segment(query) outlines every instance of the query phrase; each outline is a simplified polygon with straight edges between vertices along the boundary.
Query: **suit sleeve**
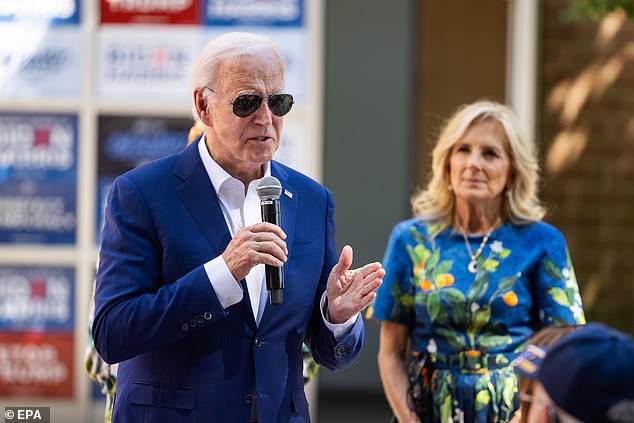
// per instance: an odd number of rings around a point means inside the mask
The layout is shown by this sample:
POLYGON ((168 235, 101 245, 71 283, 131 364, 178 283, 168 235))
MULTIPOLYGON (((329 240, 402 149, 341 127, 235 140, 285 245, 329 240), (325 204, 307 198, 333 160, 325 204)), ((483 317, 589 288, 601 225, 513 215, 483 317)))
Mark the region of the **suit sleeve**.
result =
POLYGON ((311 352, 317 363, 331 370, 342 370, 352 365, 362 348, 364 339, 363 319, 359 317, 350 331, 340 339, 336 340, 331 330, 327 328, 321 316, 320 305, 321 296, 326 289, 327 279, 333 267, 337 262, 334 213, 334 202, 330 193, 325 187, 327 205, 326 209, 325 242, 326 243, 324 265, 322 269, 319 289, 314 301, 313 310, 307 340, 311 352))
POLYGON ((191 332, 226 316, 225 311, 215 295, 203 266, 199 266, 175 281, 162 281, 162 247, 148 206, 137 186, 127 177, 123 176, 116 179, 110 191, 106 209, 95 295, 95 314, 92 329, 96 349, 107 363, 119 362, 149 351, 160 348, 191 334, 191 332))

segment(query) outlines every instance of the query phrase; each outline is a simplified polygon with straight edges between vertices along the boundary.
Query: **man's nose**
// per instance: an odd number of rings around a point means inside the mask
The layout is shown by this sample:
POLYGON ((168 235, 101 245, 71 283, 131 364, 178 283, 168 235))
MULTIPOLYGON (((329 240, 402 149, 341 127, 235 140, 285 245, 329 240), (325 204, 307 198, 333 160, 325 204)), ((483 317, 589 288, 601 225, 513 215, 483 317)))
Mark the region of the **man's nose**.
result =
POLYGON ((260 106, 254 113, 254 123, 262 125, 267 125, 272 123, 272 118, 273 114, 269 107, 268 102, 268 98, 264 98, 260 106))

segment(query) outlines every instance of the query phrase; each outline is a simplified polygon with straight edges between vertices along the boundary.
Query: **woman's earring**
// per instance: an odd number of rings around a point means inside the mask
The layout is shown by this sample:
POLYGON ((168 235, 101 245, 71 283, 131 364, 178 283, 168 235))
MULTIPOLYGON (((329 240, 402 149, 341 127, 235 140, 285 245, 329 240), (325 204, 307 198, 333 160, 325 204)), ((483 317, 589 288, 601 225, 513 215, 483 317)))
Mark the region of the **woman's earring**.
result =
POLYGON ((451 184, 448 184, 448 190, 449 192, 453 191, 453 188, 451 184))

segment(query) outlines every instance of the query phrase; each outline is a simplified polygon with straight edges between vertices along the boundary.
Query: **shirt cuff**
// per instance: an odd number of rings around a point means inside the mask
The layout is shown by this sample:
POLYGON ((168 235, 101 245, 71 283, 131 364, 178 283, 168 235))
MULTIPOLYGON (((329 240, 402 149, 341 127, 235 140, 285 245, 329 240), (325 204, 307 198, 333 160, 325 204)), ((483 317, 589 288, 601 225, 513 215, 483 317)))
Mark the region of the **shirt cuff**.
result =
POLYGON ((204 264, 204 269, 220 303, 225 309, 241 301, 243 297, 243 293, 242 288, 232 275, 221 254, 219 256, 204 264))
POLYGON ((325 290, 321 297, 320 304, 320 310, 322 319, 327 328, 332 332, 334 336, 337 341, 350 332, 352 328, 356 322, 358 318, 360 313, 356 314, 346 321, 340 324, 336 324, 329 322, 326 318, 324 314, 324 308, 326 301, 326 294, 325 290))

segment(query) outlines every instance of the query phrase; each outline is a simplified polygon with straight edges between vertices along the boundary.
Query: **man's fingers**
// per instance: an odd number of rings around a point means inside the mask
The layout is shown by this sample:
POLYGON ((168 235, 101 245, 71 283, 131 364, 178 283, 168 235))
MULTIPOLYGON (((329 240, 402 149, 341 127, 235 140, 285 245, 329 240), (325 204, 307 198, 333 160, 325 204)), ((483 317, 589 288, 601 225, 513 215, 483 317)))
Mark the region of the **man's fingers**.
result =
POLYGON ((255 242, 256 247, 261 244, 263 245, 273 243, 279 247, 283 251, 285 255, 288 255, 287 245, 286 245, 285 241, 281 239, 276 235, 269 233, 255 233, 252 238, 252 242, 255 242))
POLYGON ((362 306, 361 309, 362 310, 364 309, 372 303, 376 297, 376 292, 372 291, 363 297, 361 301, 362 306))
POLYGON ((335 270, 337 274, 342 274, 347 271, 350 267, 352 262, 353 257, 353 253, 352 249, 349 245, 343 246, 343 248, 337 264, 335 270))
POLYGON ((351 285, 353 290, 355 289, 358 291, 365 291, 365 286, 377 280, 381 280, 385 274, 385 270, 381 267, 380 263, 372 263, 367 265, 360 269, 354 270, 354 276, 349 278, 348 284, 351 285))
POLYGON ((360 268, 355 270, 355 272, 361 280, 362 279, 366 278, 369 276, 374 272, 376 272, 380 270, 382 270, 381 263, 379 262, 375 262, 367 264, 366 265, 360 268))
POLYGON ((283 261, 272 255, 264 253, 259 253, 257 259, 256 258, 257 263, 262 264, 268 265, 276 267, 282 267, 284 264, 286 260, 283 261))
POLYGON ((371 279, 360 288, 361 295, 365 297, 368 294, 375 291, 381 285, 383 281, 382 278, 374 278, 376 279, 371 279))
POLYGON ((287 262, 287 253, 285 245, 281 246, 277 243, 273 241, 267 241, 265 242, 258 242, 253 244, 253 250, 261 254, 270 255, 283 262, 287 262))
POLYGON ((366 281, 370 281, 374 279, 381 279, 383 278, 385 274, 385 270, 383 268, 379 267, 379 268, 372 272, 366 275, 363 279, 366 281))
POLYGON ((255 233, 270 232, 274 233, 279 236, 282 240, 286 239, 286 235, 284 231, 278 226, 271 223, 265 222, 260 222, 242 229, 249 230, 255 233))
POLYGON ((288 250, 285 241, 283 240, 286 236, 282 230, 278 227, 269 223, 259 223, 248 227, 240 228, 230 242, 223 254, 226 263, 233 276, 238 280, 242 279, 255 265, 262 264, 280 267, 287 261, 288 250))
POLYGON ((244 253, 245 262, 248 263, 249 269, 259 264, 271 265, 272 266, 279 267, 283 266, 286 261, 286 257, 278 247, 271 246, 271 250, 264 248, 262 244, 258 244, 258 249, 252 249, 244 253), (275 250, 273 254, 273 250, 275 250))
POLYGON ((265 247, 258 246, 259 244, 276 243, 286 256, 288 253, 287 247, 283 237, 287 237, 279 227, 267 223, 265 224, 258 224, 248 227, 240 228, 232 240, 232 245, 234 242, 237 248, 250 248, 262 251, 273 251, 265 247), (272 231, 266 230, 272 228, 277 230, 272 231))

